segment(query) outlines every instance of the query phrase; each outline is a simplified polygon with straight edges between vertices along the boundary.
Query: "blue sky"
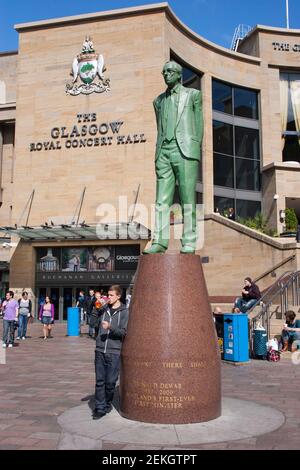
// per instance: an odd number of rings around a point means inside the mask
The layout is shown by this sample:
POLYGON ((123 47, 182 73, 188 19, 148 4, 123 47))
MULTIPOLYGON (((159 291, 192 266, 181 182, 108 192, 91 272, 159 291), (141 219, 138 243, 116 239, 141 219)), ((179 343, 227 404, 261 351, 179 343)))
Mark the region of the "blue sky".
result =
MULTIPOLYGON (((285 8, 285 0, 169 0, 169 4, 177 16, 187 25, 197 33, 218 44, 226 47, 230 47, 232 37, 236 26, 241 23, 253 26, 257 24, 262 24, 277 27, 285 27, 286 23, 285 8)), ((52 18, 127 7, 157 3, 161 1, 132 0, 10 0, 2 0, 0 15, 0 52, 18 49, 18 35, 13 29, 14 24, 52 18)), ((300 29, 300 0, 289 0, 290 10, 290 27, 300 29)))

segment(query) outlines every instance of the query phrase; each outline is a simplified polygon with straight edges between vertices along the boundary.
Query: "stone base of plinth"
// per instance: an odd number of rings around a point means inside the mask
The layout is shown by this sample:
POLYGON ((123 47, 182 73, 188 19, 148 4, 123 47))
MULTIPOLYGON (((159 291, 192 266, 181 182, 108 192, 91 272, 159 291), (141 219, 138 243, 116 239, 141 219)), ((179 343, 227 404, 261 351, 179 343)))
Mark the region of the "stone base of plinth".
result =
POLYGON ((130 309, 128 329, 121 356, 122 361, 120 383, 121 413, 126 418, 137 421, 160 424, 181 424, 203 422, 218 418, 221 413, 220 355, 205 281, 200 256, 179 254, 173 255, 145 255, 140 258, 130 309))

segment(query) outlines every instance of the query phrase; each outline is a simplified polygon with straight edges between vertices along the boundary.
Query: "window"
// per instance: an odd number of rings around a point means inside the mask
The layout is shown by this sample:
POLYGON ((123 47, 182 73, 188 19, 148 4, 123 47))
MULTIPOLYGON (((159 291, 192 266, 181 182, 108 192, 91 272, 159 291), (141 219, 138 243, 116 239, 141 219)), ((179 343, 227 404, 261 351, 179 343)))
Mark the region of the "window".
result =
POLYGON ((243 127, 235 126, 235 154, 240 157, 247 158, 251 158, 258 159, 260 158, 259 153, 259 134, 258 130, 243 127))
POLYGON ((251 218, 255 217, 255 215, 261 212, 261 203, 256 201, 243 200, 237 199, 236 202, 236 213, 238 217, 243 218, 251 218))
POLYGON ((300 157, 299 152, 300 154, 299 137, 295 134, 293 135, 285 135, 284 138, 283 159, 283 161, 296 161, 300 162, 300 157))
POLYGON ((260 173, 259 131, 254 129, 237 126, 233 126, 229 124, 214 120, 213 123, 214 164, 214 185, 219 186, 243 190, 260 191, 261 182, 260 173))
POLYGON ((234 200, 233 198, 215 196, 214 201, 215 212, 219 212, 222 215, 226 214, 226 213, 230 207, 235 208, 236 205, 235 212, 236 216, 245 219, 250 218, 254 218, 256 214, 261 213, 261 203, 257 201, 251 201, 239 199, 234 200))
POLYGON ((188 68, 185 66, 183 66, 183 81, 182 83, 185 87, 190 88, 201 89, 200 75, 196 73, 192 70, 188 68))
POLYGON ((258 117, 258 91, 233 85, 216 80, 212 80, 213 121, 214 178, 215 192, 215 203, 221 213, 233 206, 237 215, 242 214, 243 217, 250 217, 260 210, 261 188, 260 155, 260 137, 258 117), (255 192, 256 194, 249 195, 249 191, 255 192))
POLYGON ((257 92, 248 89, 236 87, 233 88, 234 92, 234 115, 243 117, 251 119, 258 119, 258 105, 257 92))
POLYGON ((235 199, 216 196, 215 195, 214 202, 215 212, 219 212, 222 216, 226 210, 231 207, 234 207, 234 200, 235 199))
POLYGON ((203 204, 203 194, 199 192, 197 192, 196 195, 196 203, 199 204, 203 204))
POLYGON ((229 114, 232 114, 232 87, 224 83, 215 80, 214 79, 212 83, 213 97, 213 109, 219 111, 229 114))
POLYGON ((280 90, 281 112, 282 135, 282 139, 283 161, 296 161, 300 162, 300 102, 299 98, 300 92, 300 73, 280 73, 280 90))
POLYGON ((246 88, 236 86, 216 80, 213 80, 212 85, 212 90, 213 110, 236 116, 254 120, 258 120, 258 95, 257 91, 246 88))
POLYGON ((214 185, 220 186, 234 188, 234 161, 233 157, 225 156, 227 155, 214 154, 214 185))
POLYGON ((200 90, 201 90, 201 74, 195 69, 194 69, 186 64, 175 54, 171 51, 170 56, 170 60, 172 60, 180 64, 183 70, 183 78, 182 82, 183 86, 187 87, 188 88, 194 88, 200 90))
POLYGON ((215 152, 219 152, 224 154, 233 155, 233 127, 232 125, 217 121, 213 120, 213 143, 215 152))
POLYGON ((235 162, 236 164, 236 189, 259 191, 260 189, 260 166, 259 161, 253 160, 236 158, 235 162))

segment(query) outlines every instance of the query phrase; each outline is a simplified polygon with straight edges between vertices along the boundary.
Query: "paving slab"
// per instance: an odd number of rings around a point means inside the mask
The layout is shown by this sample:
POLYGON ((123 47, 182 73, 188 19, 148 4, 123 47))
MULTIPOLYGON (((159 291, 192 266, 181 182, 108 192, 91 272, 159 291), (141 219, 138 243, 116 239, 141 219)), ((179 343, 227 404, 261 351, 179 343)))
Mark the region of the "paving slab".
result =
POLYGON ((102 450, 102 440, 93 439, 68 433, 63 433, 60 438, 57 449, 62 450, 76 450, 80 449, 87 450, 102 450))

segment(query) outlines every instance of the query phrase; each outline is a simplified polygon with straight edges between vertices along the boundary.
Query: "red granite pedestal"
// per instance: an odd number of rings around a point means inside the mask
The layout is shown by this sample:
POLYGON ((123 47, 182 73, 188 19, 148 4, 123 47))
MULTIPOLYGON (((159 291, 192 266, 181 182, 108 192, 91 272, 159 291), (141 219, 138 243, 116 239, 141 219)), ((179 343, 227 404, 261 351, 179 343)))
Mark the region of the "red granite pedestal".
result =
POLYGON ((172 255, 153 254, 141 256, 138 268, 131 304, 127 336, 124 342, 121 359, 122 363, 120 382, 121 414, 126 418, 137 421, 160 424, 181 424, 205 422, 219 417, 221 413, 221 396, 220 355, 200 257, 195 255, 178 254, 172 255))

